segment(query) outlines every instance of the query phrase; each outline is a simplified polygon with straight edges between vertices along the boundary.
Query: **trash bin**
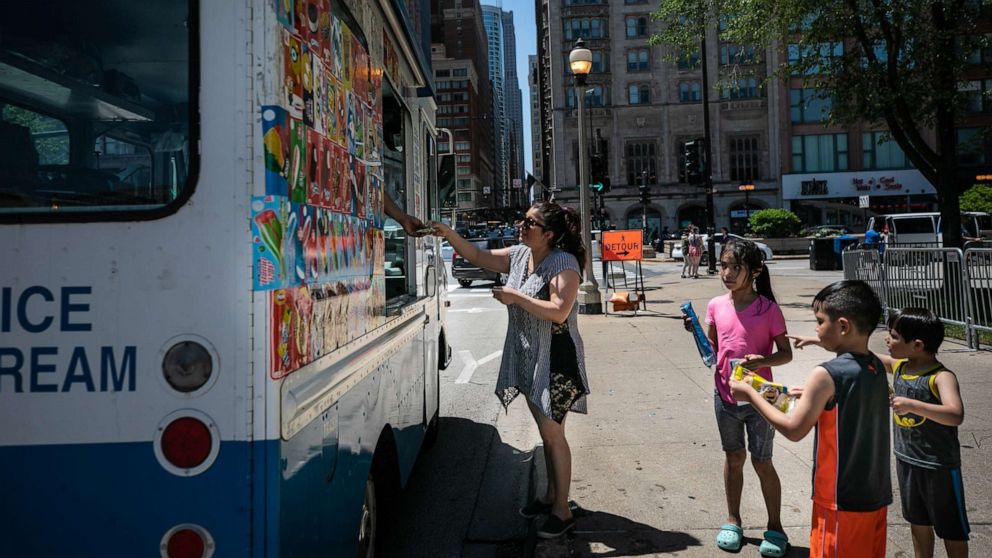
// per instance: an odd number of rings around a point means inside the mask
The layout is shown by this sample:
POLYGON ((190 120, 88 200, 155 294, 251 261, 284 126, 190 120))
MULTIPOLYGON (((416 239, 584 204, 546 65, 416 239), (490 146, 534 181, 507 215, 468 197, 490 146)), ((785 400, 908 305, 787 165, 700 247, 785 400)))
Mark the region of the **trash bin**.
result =
POLYGON ((843 252, 853 245, 856 245, 860 240, 856 237, 844 234, 833 238, 833 250, 836 261, 836 270, 843 270, 843 252))
POLYGON ((810 270, 836 270, 836 256, 834 252, 833 238, 814 238, 810 240, 809 250, 810 270))

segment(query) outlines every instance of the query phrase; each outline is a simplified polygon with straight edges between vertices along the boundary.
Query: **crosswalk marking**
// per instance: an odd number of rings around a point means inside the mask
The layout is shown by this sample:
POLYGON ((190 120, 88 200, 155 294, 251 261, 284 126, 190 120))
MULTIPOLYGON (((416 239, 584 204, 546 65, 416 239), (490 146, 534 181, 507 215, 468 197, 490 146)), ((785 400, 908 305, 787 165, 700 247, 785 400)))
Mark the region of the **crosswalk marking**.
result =
POLYGON ((458 352, 460 357, 465 364, 459 375, 455 381, 456 384, 463 384, 469 382, 474 372, 479 366, 499 357, 502 353, 501 349, 476 361, 472 355, 471 351, 466 350, 462 350, 458 352))

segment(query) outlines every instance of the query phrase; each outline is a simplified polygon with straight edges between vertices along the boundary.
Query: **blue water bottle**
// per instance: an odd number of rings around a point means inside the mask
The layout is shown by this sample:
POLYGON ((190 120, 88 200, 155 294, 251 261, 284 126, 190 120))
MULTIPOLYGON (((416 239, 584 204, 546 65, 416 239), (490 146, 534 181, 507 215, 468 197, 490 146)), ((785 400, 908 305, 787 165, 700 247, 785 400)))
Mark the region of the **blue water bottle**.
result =
POLYGON ((703 362, 708 367, 712 367, 716 362, 716 356, 710 343, 702 328, 699 320, 692 307, 691 302, 685 302, 681 307, 682 312, 690 318, 692 326, 692 332, 698 351, 703 362))

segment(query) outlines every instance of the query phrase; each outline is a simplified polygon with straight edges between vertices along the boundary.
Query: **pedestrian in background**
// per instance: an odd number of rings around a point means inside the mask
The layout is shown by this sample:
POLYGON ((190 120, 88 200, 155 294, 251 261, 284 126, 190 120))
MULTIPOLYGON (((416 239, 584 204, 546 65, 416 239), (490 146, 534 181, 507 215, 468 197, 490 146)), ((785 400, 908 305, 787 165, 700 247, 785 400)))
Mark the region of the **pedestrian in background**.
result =
POLYGON ((577 326, 577 293, 586 256, 580 234, 580 218, 575 212, 550 202, 539 202, 531 207, 523 220, 517 223, 521 243, 512 247, 492 250, 481 249, 468 242, 442 224, 434 224, 435 233, 445 238, 461 256, 478 266, 509 275, 505 287, 493 287, 493 296, 507 307, 509 316, 507 333, 495 392, 506 408, 520 392, 524 394, 543 441, 548 482, 545 493, 520 510, 521 515, 531 518, 548 515, 536 534, 543 539, 561 536, 575 526, 568 500, 571 477, 571 451, 565 436, 564 424, 568 411, 586 413, 586 396, 589 392, 582 341, 577 326))
MULTIPOLYGON (((768 515, 767 527, 759 550, 763 556, 783 557, 789 544, 781 522, 781 482, 772 461, 774 430, 750 405, 739 406, 731 393, 729 382, 733 371, 731 361, 740 359, 743 367, 770 381, 772 377, 771 367, 787 364, 793 359, 784 316, 772 292, 768 270, 762 262, 762 252, 751 240, 731 239, 724 247, 720 255, 719 276, 729 292, 710 301, 706 310, 707 336, 718 358, 714 371, 714 407, 722 448, 725 453, 724 480, 728 514, 726 523, 721 526, 716 541, 719 548, 731 552, 738 552, 744 544, 740 507, 744 483, 743 468, 750 450, 752 465, 759 479, 768 515)), ((687 330, 692 326, 685 315, 687 330)))
POLYGON ((683 230, 680 239, 680 244, 683 262, 683 266, 681 276, 681 278, 686 278, 688 270, 691 268, 691 260, 689 254, 689 228, 683 230))
POLYGON ((731 380, 730 385, 735 399, 748 403, 789 440, 799 442, 816 425, 816 443, 814 447, 813 498, 809 557, 878 558, 886 555, 887 508, 891 501, 889 390, 884 364, 868 349, 868 341, 881 315, 881 303, 869 285, 862 281, 840 281, 823 288, 814 298, 812 305, 816 322, 817 344, 836 354, 836 358, 812 368, 791 414, 784 414, 755 391, 746 378, 742 381, 731 380))
POLYGON ((703 243, 702 237, 698 232, 698 228, 693 225, 690 228, 690 233, 688 237, 688 255, 690 264, 689 269, 689 274, 693 279, 698 279, 698 271, 702 255, 703 243))

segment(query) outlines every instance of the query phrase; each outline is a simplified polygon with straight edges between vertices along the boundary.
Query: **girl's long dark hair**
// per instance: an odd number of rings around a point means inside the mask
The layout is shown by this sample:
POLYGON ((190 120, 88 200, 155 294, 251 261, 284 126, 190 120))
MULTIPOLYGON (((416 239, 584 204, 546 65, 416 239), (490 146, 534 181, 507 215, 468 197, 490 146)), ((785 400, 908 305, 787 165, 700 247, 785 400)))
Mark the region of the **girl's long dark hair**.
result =
POLYGON ((744 239, 731 238, 722 248, 722 252, 731 254, 735 261, 745 267, 750 279, 752 270, 761 269, 760 273, 753 282, 756 292, 773 302, 777 302, 773 293, 770 282, 770 277, 767 266, 763 262, 763 254, 754 242, 744 239))
POLYGON ((581 236, 581 221, 578 214, 570 208, 566 208, 552 202, 538 202, 531 206, 542 214, 545 230, 553 233, 552 246, 559 248, 574 255, 578 262, 580 270, 584 270, 585 266, 586 253, 581 236))

